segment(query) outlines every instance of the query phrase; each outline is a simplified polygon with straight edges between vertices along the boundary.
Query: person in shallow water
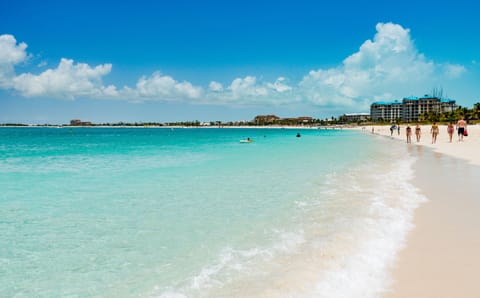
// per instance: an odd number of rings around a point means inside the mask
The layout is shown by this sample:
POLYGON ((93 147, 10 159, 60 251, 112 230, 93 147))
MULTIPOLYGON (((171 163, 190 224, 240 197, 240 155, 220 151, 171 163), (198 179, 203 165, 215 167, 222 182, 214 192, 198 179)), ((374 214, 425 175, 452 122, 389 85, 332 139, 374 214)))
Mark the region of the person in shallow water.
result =
POLYGON ((297 133, 296 137, 299 138, 297 137, 301 137, 300 133, 297 133))
POLYGON ((421 128, 419 124, 417 124, 415 129, 416 141, 419 142, 421 137, 421 128))
POLYGON ((435 144, 436 142, 437 137, 439 133, 439 128, 435 121, 431 128, 432 140, 432 144, 435 144))
POLYGON ((406 127, 406 131, 407 143, 411 143, 411 135, 412 131, 410 126, 409 125, 406 127))

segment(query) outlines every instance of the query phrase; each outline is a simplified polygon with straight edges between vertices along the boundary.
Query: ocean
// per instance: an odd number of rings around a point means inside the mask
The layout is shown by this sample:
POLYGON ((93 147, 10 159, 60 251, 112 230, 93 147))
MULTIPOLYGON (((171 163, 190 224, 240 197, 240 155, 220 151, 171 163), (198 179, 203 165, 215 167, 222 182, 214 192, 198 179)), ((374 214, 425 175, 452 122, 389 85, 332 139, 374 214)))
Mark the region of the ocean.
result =
POLYGON ((415 157, 404 146, 362 130, 197 128, 0 128, 0 297, 379 297, 390 284, 389 269, 412 224, 413 210, 425 199, 413 185, 415 157), (239 143, 248 137, 252 138, 252 143, 239 143))

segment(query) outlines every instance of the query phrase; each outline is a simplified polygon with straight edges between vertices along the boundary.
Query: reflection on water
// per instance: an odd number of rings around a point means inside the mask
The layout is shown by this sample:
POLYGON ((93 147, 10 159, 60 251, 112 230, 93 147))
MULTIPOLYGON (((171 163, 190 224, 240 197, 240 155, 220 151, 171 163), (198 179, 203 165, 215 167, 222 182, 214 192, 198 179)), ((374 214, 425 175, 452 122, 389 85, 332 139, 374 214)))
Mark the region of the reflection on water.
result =
POLYGON ((424 153, 424 147, 419 145, 415 145, 410 144, 407 148, 409 154, 419 157, 422 157, 424 153))
POLYGON ((422 157, 424 152, 423 151, 423 146, 416 146, 417 151, 417 155, 420 157, 422 157))
POLYGON ((440 161, 444 156, 443 154, 435 151, 433 152, 434 154, 434 156, 436 160, 440 161))

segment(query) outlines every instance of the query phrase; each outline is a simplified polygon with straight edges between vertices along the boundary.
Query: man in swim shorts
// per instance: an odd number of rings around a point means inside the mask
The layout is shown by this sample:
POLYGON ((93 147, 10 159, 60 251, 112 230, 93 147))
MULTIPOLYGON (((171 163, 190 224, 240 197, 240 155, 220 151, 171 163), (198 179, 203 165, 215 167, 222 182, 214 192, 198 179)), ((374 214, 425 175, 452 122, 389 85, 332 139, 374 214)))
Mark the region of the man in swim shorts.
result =
POLYGON ((463 117, 457 122, 458 138, 458 142, 463 141, 464 134, 467 127, 467 124, 463 117))

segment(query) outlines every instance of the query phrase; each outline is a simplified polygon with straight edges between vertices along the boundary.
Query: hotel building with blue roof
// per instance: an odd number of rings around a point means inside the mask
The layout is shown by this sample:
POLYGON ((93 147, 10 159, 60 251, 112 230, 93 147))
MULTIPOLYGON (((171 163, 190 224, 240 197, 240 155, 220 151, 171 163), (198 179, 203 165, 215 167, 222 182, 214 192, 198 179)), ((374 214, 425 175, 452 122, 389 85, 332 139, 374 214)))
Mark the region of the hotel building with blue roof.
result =
POLYGON ((437 113, 450 112, 455 110, 459 107, 456 104, 455 100, 448 99, 444 99, 434 96, 424 95, 426 96, 420 97, 412 96, 406 97, 401 101, 396 100, 394 101, 380 101, 372 103, 370 110, 372 120, 382 120, 394 122, 400 119, 403 122, 416 122, 420 120, 420 115, 424 113, 436 112, 437 113))

